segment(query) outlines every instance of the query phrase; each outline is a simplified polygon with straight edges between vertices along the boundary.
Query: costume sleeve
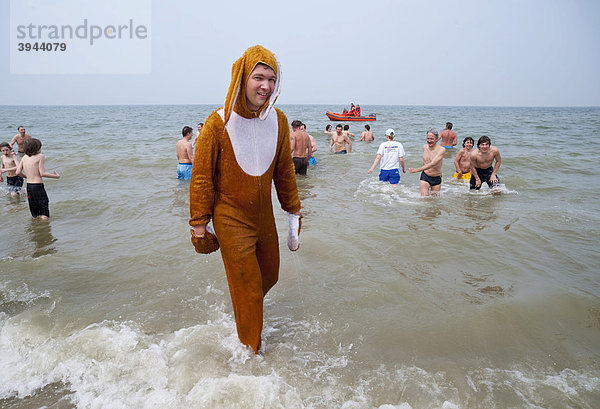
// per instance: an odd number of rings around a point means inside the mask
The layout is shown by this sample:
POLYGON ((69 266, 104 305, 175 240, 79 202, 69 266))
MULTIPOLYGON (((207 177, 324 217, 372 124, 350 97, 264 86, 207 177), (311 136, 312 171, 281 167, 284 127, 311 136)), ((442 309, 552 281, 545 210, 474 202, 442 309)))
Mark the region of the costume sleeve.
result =
POLYGON ((284 113, 278 109, 276 109, 278 117, 278 125, 279 129, 278 136, 278 147, 274 172, 274 182, 279 202, 283 210, 290 213, 294 213, 299 211, 301 207, 298 195, 295 172, 291 154, 289 127, 287 119, 284 113))
POLYGON ((213 112, 207 119, 197 140, 191 179, 190 184, 190 216, 189 225, 194 226, 208 223, 212 217, 214 204, 215 190, 214 182, 219 151, 219 138, 222 134, 224 128, 222 119, 217 112, 213 112))

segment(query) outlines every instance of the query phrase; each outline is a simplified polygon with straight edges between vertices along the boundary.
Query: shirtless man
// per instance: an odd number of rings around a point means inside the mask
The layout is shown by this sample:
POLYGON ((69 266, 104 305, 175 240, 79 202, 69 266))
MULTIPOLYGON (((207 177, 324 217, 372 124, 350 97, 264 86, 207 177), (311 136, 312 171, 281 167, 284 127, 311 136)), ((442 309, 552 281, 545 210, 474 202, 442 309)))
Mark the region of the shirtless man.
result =
POLYGON ((414 173, 421 172, 420 183, 420 190, 421 196, 429 196, 429 192, 431 189, 431 194, 437 196, 441 190, 441 185, 442 181, 441 177, 442 171, 442 163, 445 150, 444 148, 436 143, 438 139, 438 132, 434 129, 428 129, 426 143, 423 147, 423 161, 424 165, 418 168, 409 168, 409 172, 414 173))
POLYGON ((25 133, 25 129, 23 126, 19 126, 18 131, 19 133, 15 135, 12 139, 9 144, 12 150, 14 147, 15 142, 17 143, 18 147, 18 153, 23 154, 24 154, 24 144, 26 140, 31 138, 31 136, 30 135, 25 133))
POLYGON ((176 152, 178 160, 177 173, 178 179, 187 180, 191 179, 194 155, 192 145, 190 141, 193 135, 193 129, 188 126, 184 126, 182 130, 182 139, 177 142, 176 147, 176 152))
POLYGON ((310 155, 311 145, 310 139, 307 133, 301 129, 302 123, 298 120, 294 120, 292 123, 292 133, 290 134, 291 152, 296 174, 306 175, 310 155))
POLYGON ((366 124, 364 127, 365 130, 362 132, 360 140, 361 141, 369 142, 374 140, 374 136, 372 132, 370 130, 370 125, 366 124))
POLYGON ((441 139, 441 144, 444 148, 449 149, 454 149, 457 144, 457 136, 456 132, 452 131, 453 124, 450 122, 446 122, 446 128, 443 130, 437 140, 441 139))
POLYGON ((497 172, 501 164, 501 156, 498 148, 494 146, 491 146, 491 139, 487 136, 483 136, 478 140, 477 145, 478 149, 471 152, 470 157, 470 168, 471 174, 470 185, 470 189, 474 189, 479 190, 483 182, 487 183, 489 187, 493 187, 499 185, 500 182, 497 176, 497 172), (495 160, 494 166, 492 166, 495 160))
POLYGON ((204 124, 201 121, 197 126, 197 134, 196 134, 191 142, 192 146, 192 148, 195 148, 195 144, 201 133, 202 128, 204 124))
MULTIPOLYGON (((309 161, 309 166, 313 166, 316 164, 316 160, 313 154, 313 153, 317 151, 317 147, 316 142, 313 136, 309 134, 308 133, 309 140, 310 138, 310 143, 311 149, 309 161)), ((302 122, 300 129, 305 132, 306 132, 306 125, 302 122)))
POLYGON ((471 150, 474 145, 474 140, 470 137, 466 137, 462 144, 463 148, 459 150, 455 159, 454 163, 456 171, 453 178, 463 181, 470 181, 471 178, 470 167, 471 162, 470 158, 471 150))
POLYGON ((352 145, 351 141, 347 135, 343 134, 343 127, 340 123, 336 127, 336 133, 332 135, 329 149, 332 153, 335 145, 335 154, 342 154, 351 153, 352 145), (350 145, 347 152, 346 150, 346 144, 350 145))

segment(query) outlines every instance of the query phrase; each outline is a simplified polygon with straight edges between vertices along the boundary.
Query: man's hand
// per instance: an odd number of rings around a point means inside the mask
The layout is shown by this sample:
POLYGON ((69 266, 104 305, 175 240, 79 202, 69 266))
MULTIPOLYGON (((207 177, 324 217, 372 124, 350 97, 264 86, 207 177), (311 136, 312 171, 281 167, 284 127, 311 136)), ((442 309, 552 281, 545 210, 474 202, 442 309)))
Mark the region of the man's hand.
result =
POLYGON ((194 234, 197 237, 202 237, 205 235, 206 231, 206 224, 202 224, 202 225, 193 226, 194 234))

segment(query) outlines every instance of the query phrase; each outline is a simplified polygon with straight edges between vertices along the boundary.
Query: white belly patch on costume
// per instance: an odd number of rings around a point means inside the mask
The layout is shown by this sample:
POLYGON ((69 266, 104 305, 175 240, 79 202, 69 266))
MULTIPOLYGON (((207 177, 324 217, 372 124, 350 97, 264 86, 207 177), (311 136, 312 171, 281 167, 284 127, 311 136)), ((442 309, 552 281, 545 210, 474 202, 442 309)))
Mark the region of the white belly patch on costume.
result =
MULTIPOLYGON (((226 127, 233 149, 237 163, 244 172, 252 176, 259 176, 265 173, 272 163, 275 157, 278 137, 278 127, 277 114, 275 110, 271 110, 266 119, 262 121, 258 118, 247 119, 240 116, 234 112, 232 112, 226 127)), ((223 119, 222 108, 218 112, 223 119)))

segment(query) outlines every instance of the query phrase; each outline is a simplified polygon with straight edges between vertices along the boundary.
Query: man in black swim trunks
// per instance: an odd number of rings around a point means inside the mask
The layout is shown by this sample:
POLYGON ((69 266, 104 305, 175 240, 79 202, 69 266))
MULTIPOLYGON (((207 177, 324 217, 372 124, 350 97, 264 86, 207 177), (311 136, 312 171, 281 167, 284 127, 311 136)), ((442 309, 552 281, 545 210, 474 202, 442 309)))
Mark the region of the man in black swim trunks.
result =
POLYGON ((430 189, 432 195, 440 195, 442 179, 441 178, 443 157, 446 149, 437 144, 438 132, 434 129, 429 129, 427 132, 427 143, 423 147, 423 161, 424 165, 418 168, 408 168, 409 172, 414 173, 421 172, 420 183, 420 190, 421 196, 429 196, 430 189))
POLYGON ((474 189, 479 190, 483 182, 486 182, 490 188, 499 185, 499 179, 497 176, 497 172, 501 164, 501 156, 498 148, 494 146, 491 146, 491 139, 487 136, 482 136, 477 143, 477 149, 471 152, 471 170, 470 189, 474 189))

